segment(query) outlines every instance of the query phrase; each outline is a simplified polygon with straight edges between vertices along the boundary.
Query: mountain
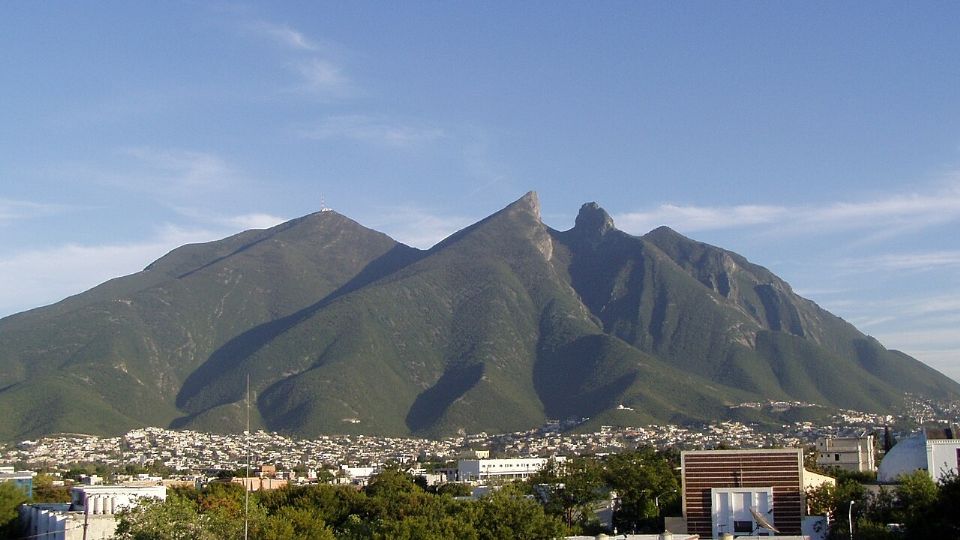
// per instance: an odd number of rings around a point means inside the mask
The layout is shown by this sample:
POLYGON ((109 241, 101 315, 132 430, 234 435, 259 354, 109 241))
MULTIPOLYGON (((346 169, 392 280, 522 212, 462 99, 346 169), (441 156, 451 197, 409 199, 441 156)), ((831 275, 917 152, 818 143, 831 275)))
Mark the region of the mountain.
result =
POLYGON ((511 431, 538 426, 548 418, 587 417, 606 424, 701 421, 736 415, 730 405, 766 399, 802 400, 822 405, 884 412, 898 408, 906 392, 937 398, 960 399, 960 385, 905 354, 888 350, 849 324, 795 294, 787 283, 737 254, 687 238, 663 226, 639 238, 617 230, 608 214, 593 202, 582 207, 572 230, 556 231, 542 224, 537 196, 532 193, 425 251, 406 246, 330 210, 312 214, 266 230, 248 231, 216 242, 180 247, 138 273, 114 280, 61 302, 0 320, 0 433, 3 440, 63 431, 115 433, 146 424, 219 431, 242 430, 246 377, 255 393, 254 423, 266 429, 308 436, 324 433, 439 436, 456 432, 511 431))

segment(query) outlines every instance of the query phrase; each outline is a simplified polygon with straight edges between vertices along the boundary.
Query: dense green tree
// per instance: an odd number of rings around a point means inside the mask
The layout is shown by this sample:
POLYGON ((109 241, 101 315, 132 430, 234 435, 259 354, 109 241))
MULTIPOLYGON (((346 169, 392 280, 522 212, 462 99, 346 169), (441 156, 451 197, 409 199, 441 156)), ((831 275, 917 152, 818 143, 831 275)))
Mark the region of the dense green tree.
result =
POLYGON ((407 494, 423 490, 417 485, 413 476, 394 468, 387 468, 372 477, 364 492, 373 497, 389 497, 407 494))
POLYGON ((650 449, 643 449, 639 451, 619 454, 608 457, 606 461, 605 478, 608 485, 617 492, 619 504, 614 516, 614 525, 621 531, 655 532, 662 530, 659 516, 669 513, 679 511, 679 494, 680 484, 671 464, 665 457, 650 449))
POLYGON ((433 489, 434 492, 440 495, 448 495, 454 497, 463 497, 470 496, 472 492, 472 488, 467 484, 452 482, 440 484, 433 489))
POLYGON ((537 499, 549 513, 563 517, 566 526, 585 525, 592 515, 592 505, 606 496, 602 465, 595 459, 581 457, 569 459, 562 463, 550 459, 541 471, 529 478, 527 482, 537 499))
POLYGON ((55 503, 70 502, 71 498, 70 487, 62 485, 58 486, 53 486, 54 477, 46 474, 37 474, 33 480, 33 491, 32 502, 39 503, 55 503))
POLYGON ((335 537, 332 529, 314 512, 310 508, 290 506, 279 509, 277 513, 267 516, 259 522, 253 537, 264 540, 280 540, 296 538, 307 538, 313 540, 333 540, 335 537))
POLYGON ((207 529, 205 521, 198 511, 195 502, 187 498, 172 494, 164 501, 144 501, 136 507, 122 510, 117 517, 118 523, 115 537, 121 540, 203 540, 216 538, 213 533, 207 529))
POLYGON ((812 515, 829 515, 831 520, 830 538, 835 539, 847 538, 849 525, 848 517, 851 513, 851 501, 853 502, 852 515, 855 524, 866 514, 869 500, 865 488, 860 483, 853 480, 838 481, 836 486, 828 484, 824 484, 807 492, 807 504, 812 515))
POLYGON ((482 498, 478 507, 479 514, 474 517, 479 536, 483 540, 510 540, 520 538, 531 540, 564 537, 565 531, 563 524, 557 517, 547 514, 542 507, 533 500, 526 497, 522 490, 511 485, 482 498))
POLYGON ((19 486, 12 482, 9 481, 5 482, 0 482, 0 538, 12 538, 17 531, 18 523, 18 507, 22 504, 28 501, 28 497, 19 486))

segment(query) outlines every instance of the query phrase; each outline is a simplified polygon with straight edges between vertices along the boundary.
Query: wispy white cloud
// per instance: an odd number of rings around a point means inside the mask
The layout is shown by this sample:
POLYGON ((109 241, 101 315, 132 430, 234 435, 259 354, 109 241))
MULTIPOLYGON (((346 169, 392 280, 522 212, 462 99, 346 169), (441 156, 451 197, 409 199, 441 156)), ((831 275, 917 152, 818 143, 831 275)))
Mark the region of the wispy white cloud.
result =
POLYGON ((148 194, 156 200, 171 204, 181 204, 186 200, 193 201, 199 196, 219 193, 248 184, 250 180, 222 157, 213 153, 179 149, 147 147, 118 148, 111 156, 97 160, 57 164, 46 167, 40 174, 48 178, 70 179, 79 183, 104 186, 114 189, 148 194))
POLYGON ((460 216, 440 215, 421 208, 410 206, 399 206, 388 208, 382 208, 372 217, 363 221, 372 227, 389 235, 393 238, 408 245, 423 249, 429 248, 448 236, 473 223, 475 219, 460 216))
POLYGON ((246 14, 242 14, 243 19, 237 26, 243 32, 269 41, 275 45, 285 49, 284 59, 279 62, 295 76, 297 82, 285 85, 281 91, 321 100, 339 100, 356 96, 360 92, 359 88, 347 74, 337 52, 340 47, 330 42, 317 39, 290 25, 277 23, 260 19, 248 19, 246 14))
POLYGON ((229 233, 252 229, 266 229, 287 221, 289 219, 264 212, 253 212, 244 214, 228 215, 204 207, 184 206, 177 206, 172 208, 176 212, 193 223, 202 224, 211 228, 229 233))
POLYGON ((859 271, 871 269, 886 270, 915 270, 919 271, 960 267, 960 251, 950 250, 889 254, 871 257, 845 259, 839 262, 840 267, 859 271))
POLYGON ((256 229, 267 229, 286 221, 288 219, 264 213, 251 213, 229 217, 220 221, 224 224, 241 230, 256 229))
POLYGON ((252 213, 233 216, 212 216, 205 220, 208 225, 187 227, 170 224, 163 225, 147 238, 136 242, 93 244, 68 243, 41 249, 34 249, 0 255, 0 317, 55 302, 93 287, 110 279, 138 272, 154 261, 176 248, 186 244, 213 241, 247 229, 266 228, 282 223, 284 219, 264 213, 252 213))
POLYGON ((875 337, 888 348, 904 351, 955 380, 960 382, 960 337, 955 326, 927 326, 922 328, 878 333, 875 337))
POLYGON ((960 317, 960 291, 948 289, 933 294, 901 296, 897 297, 865 299, 833 299, 826 303, 826 308, 834 312, 848 313, 850 321, 856 321, 858 317, 872 319, 876 317, 875 313, 894 314, 896 320, 902 325, 906 325, 908 321, 923 317, 935 317, 941 320, 945 316, 955 316, 960 317))
MULTIPOLYGON (((960 348, 960 335, 955 327, 927 327, 920 329, 884 332, 879 337, 890 343, 896 343, 900 346, 915 349, 941 349, 946 347, 955 348, 960 348)), ((960 356, 956 359, 960 362, 960 356)))
POLYGON ((239 175, 224 159, 214 154, 187 150, 155 148, 149 147, 126 148, 123 153, 135 160, 136 169, 131 176, 132 180, 141 180, 141 187, 184 190, 192 192, 226 189, 239 175))
POLYGON ((297 92, 324 99, 340 99, 352 96, 358 91, 356 86, 339 65, 329 60, 321 58, 310 58, 310 59, 294 62, 292 66, 299 76, 302 82, 294 88, 297 92))
POLYGON ((960 219, 960 181, 954 181, 941 188, 925 193, 898 193, 863 201, 843 201, 822 206, 806 205, 792 206, 760 205, 705 206, 664 204, 652 209, 620 214, 614 217, 622 228, 631 232, 644 233, 660 225, 668 225, 682 231, 699 231, 763 226, 766 230, 780 234, 792 232, 798 233, 843 231, 861 229, 879 237, 951 222, 960 219))
POLYGON ((389 121, 385 119, 362 115, 342 115, 328 117, 312 128, 301 132, 304 137, 322 140, 335 139, 349 139, 363 142, 396 147, 413 147, 446 137, 445 131, 434 126, 415 125, 389 121))
POLYGON ((30 201, 0 198, 0 224, 6 222, 43 217, 47 217, 67 210, 70 206, 59 204, 45 203, 41 203, 30 201))
POLYGON ((0 316, 6 315, 58 301, 66 297, 83 291, 110 279, 142 270, 146 265, 175 248, 188 243, 210 241, 222 236, 222 232, 200 229, 188 229, 167 225, 158 230, 152 237, 140 242, 104 244, 85 244, 71 243, 40 249, 31 250, 0 256, 0 316))
POLYGON ((756 205, 741 205, 720 207, 688 206, 665 204, 651 210, 619 214, 615 218, 619 228, 638 233, 649 231, 661 225, 668 225, 683 231, 697 231, 734 228, 774 223, 791 213, 788 207, 756 205))
POLYGON ((273 41, 279 45, 295 50, 315 52, 319 50, 319 46, 301 32, 289 26, 265 21, 256 21, 248 25, 253 31, 273 41))

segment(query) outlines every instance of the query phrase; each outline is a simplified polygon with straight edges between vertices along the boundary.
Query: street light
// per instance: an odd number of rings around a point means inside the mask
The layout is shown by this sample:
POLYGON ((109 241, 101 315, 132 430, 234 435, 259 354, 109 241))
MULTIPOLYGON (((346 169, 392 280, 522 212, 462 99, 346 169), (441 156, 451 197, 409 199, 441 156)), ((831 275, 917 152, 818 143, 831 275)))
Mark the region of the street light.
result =
POLYGON ((849 536, 850 540, 853 540, 852 509, 856 501, 852 499, 849 503, 848 514, 849 536))
POLYGON ((658 517, 660 513, 659 501, 659 497, 666 494, 671 493, 677 492, 677 489, 672 489, 667 491, 666 491, 659 494, 655 496, 655 508, 656 506, 658 517))

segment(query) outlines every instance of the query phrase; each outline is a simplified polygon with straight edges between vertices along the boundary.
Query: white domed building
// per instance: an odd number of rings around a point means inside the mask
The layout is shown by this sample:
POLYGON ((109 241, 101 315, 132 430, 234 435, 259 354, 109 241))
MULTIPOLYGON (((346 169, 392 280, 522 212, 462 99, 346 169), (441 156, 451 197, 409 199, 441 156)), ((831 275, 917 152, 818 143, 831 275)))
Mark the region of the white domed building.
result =
POLYGON ((960 439, 956 438, 960 434, 956 428, 926 429, 898 442, 885 456, 881 462, 878 471, 878 482, 883 483, 895 483, 901 475, 920 470, 925 470, 936 483, 947 474, 960 474, 960 439))

